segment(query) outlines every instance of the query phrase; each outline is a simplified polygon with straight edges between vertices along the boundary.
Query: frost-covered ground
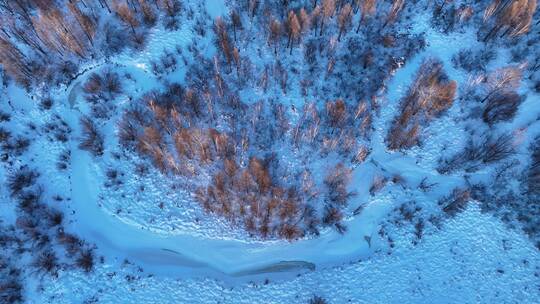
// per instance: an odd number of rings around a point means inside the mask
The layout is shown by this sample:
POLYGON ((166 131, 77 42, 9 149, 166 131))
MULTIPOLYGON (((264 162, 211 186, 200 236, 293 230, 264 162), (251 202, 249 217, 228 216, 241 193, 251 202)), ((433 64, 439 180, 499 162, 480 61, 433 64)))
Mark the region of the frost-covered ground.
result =
MULTIPOLYGON (((139 52, 125 52, 105 62, 91 62, 81 69, 86 71, 69 85, 58 89, 57 99, 63 101, 45 115, 32 101, 35 97, 12 85, 2 95, 9 100, 14 119, 10 123, 11 129, 33 122, 47 123, 59 115, 72 127, 76 135, 80 134, 78 121, 81 113, 88 113, 80 87, 92 72, 113 69, 118 73, 132 75, 123 89, 127 92, 117 101, 115 114, 99 127, 106 133, 106 156, 97 163, 72 140, 67 146, 72 152, 69 174, 57 174, 56 161, 66 146, 40 136, 29 152, 16 162, 39 167, 47 196, 59 195, 70 199, 56 206, 65 211, 68 222, 66 228, 98 247, 97 254, 105 258, 90 274, 69 270, 61 270, 58 278, 46 280, 28 289, 28 303, 305 303, 315 294, 336 303, 540 303, 540 253, 521 231, 512 229, 492 215, 480 212, 477 203, 471 203, 464 212, 444 222, 440 230, 429 228, 418 245, 411 244, 411 233, 399 226, 390 226, 389 231, 394 237, 392 250, 388 250, 385 240, 378 236, 382 221, 404 201, 413 199, 425 209, 432 208, 441 193, 446 193, 469 182, 459 173, 442 175, 435 169, 443 152, 452 155, 462 150, 467 132, 459 121, 464 115, 457 101, 444 117, 436 119, 424 130, 426 141, 406 153, 388 151, 384 140, 389 126, 422 61, 433 56, 440 58, 450 78, 463 85, 470 76, 453 66, 452 58, 460 49, 480 46, 472 29, 459 30, 448 35, 431 28, 427 15, 420 14, 411 31, 424 34, 428 46, 397 70, 378 97, 381 103, 381 113, 375 117, 371 144, 372 152, 366 162, 355 168, 352 186, 360 199, 352 199, 345 222, 349 230, 343 235, 329 229, 322 230, 319 237, 302 239, 292 243, 281 240, 262 241, 250 238, 243 230, 215 217, 206 215, 187 191, 175 188, 176 180, 165 180, 155 169, 143 177, 135 176, 135 164, 114 156, 117 151, 116 123, 126 105, 162 82, 150 71, 151 61, 168 51, 184 47, 192 40, 191 24, 183 24, 178 31, 151 30, 147 49, 139 52), (373 196, 369 196, 369 182, 382 172, 400 173, 412 188, 401 192, 401 186, 392 183, 373 196), (106 187, 106 171, 113 167, 123 173, 121 189, 106 187), (428 195, 417 189, 424 178, 436 185, 428 195), (353 212, 361 205, 362 213, 353 212)), ((514 131, 539 113, 538 96, 530 91, 515 120, 503 127, 514 131)), ((2 191, 0 221, 14 224, 16 216, 6 191, 2 191)), ((212 17, 226 14, 226 5, 220 1, 207 0, 203 5, 212 17)), ((196 43, 207 55, 216 52, 209 37, 196 43)), ((502 50, 488 68, 494 69, 505 65, 507 54, 502 50)), ((185 79, 185 67, 180 63, 178 69, 166 78, 181 81, 185 79)), ((538 128, 529 128, 523 137, 532 138, 538 134, 538 128)), ((480 180, 491 173, 488 167, 475 177, 480 180)), ((2 167, 0 179, 5 179, 8 174, 2 167)))
POLYGON ((102 303, 282 303, 304 303, 315 294, 322 296, 332 303, 539 303, 540 254, 523 235, 505 228, 503 223, 489 215, 480 213, 477 207, 472 207, 446 223, 443 229, 435 234, 429 235, 417 246, 412 246, 406 237, 402 240, 397 239, 397 250, 390 255, 379 253, 366 260, 311 272, 292 279, 231 285, 223 282, 205 278, 176 280, 172 278, 151 276, 144 272, 133 272, 137 268, 130 265, 119 268, 105 265, 98 268, 95 275, 89 278, 83 274, 74 272, 63 272, 59 279, 44 286, 45 290, 32 303, 81 303, 87 300, 95 299, 102 303))

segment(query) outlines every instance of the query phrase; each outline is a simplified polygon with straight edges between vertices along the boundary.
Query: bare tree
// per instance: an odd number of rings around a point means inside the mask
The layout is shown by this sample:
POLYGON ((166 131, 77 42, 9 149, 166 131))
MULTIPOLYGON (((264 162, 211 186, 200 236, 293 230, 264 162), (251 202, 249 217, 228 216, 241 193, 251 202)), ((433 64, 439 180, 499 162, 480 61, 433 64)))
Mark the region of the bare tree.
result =
POLYGON ((231 23, 233 27, 234 40, 236 41, 236 31, 237 29, 241 29, 242 27, 241 17, 240 16, 236 10, 232 10, 231 13, 230 17, 231 19, 231 23))
POLYGON ((294 41, 297 40, 300 36, 301 27, 297 17, 295 13, 291 10, 288 15, 287 24, 286 23, 287 27, 288 40, 287 47, 290 47, 290 52, 292 55, 292 49, 294 41))
POLYGON ((405 4, 405 0, 394 0, 391 7, 390 12, 389 12, 384 24, 383 25, 383 29, 387 25, 393 23, 396 19, 398 15, 403 8, 405 4))
POLYGON ((89 152, 94 156, 99 156, 103 155, 104 148, 104 144, 103 137, 100 133, 95 125, 91 119, 87 117, 82 117, 80 121, 82 128, 82 134, 81 143, 79 144, 79 148, 85 150, 89 152))
POLYGON ((230 65, 232 61, 232 51, 233 47, 232 47, 228 32, 227 33, 226 26, 224 20, 220 17, 218 17, 215 22, 214 30, 216 34, 218 47, 222 52, 226 60, 228 65, 230 65))
POLYGON ((327 20, 334 14, 335 8, 335 0, 324 0, 322 1, 322 5, 321 14, 322 12, 321 19, 321 24, 320 31, 319 35, 322 35, 323 30, 326 19, 327 20))
POLYGON ((510 91, 517 90, 520 86, 522 75, 522 68, 518 66, 509 66, 500 68, 491 73, 488 74, 483 84, 483 88, 486 93, 486 97, 480 102, 483 102, 488 99, 494 94, 500 93, 504 91, 510 91))
POLYGON ((352 18, 352 9, 351 5, 347 2, 342 8, 338 17, 338 22, 339 30, 338 41, 340 41, 341 36, 350 26, 352 18))
POLYGON ((442 63, 438 60, 428 59, 420 67, 416 80, 409 90, 408 94, 404 97, 400 104, 401 112, 394 120, 388 135, 388 147, 391 149, 398 149, 409 148, 416 144, 418 137, 421 125, 427 123, 432 119, 447 110, 453 103, 454 98, 457 86, 456 82, 448 80, 444 72, 442 63))
POLYGON ((537 4, 537 0, 520 0, 508 1, 494 0, 486 9, 484 13, 484 22, 487 23, 492 20, 491 30, 484 36, 484 41, 486 41, 504 29, 503 33, 499 36, 502 37, 507 35, 514 37, 521 35, 529 31, 531 22, 536 9, 537 4))
POLYGON ((366 17, 367 16, 371 16, 375 13, 376 9, 376 0, 359 0, 360 2, 359 6, 361 9, 361 17, 359 21, 358 28, 357 26, 356 33, 358 33, 360 29, 360 28, 364 21, 366 17))
POLYGON ((134 12, 130 9, 128 5, 124 3, 120 3, 116 0, 117 1, 113 2, 114 5, 114 9, 117 14, 122 21, 129 26, 132 31, 133 35, 136 36, 136 32, 135 29, 139 24, 139 22, 134 12))
POLYGON ((270 23, 269 39, 268 37, 269 44, 274 44, 274 52, 276 56, 277 54, 277 47, 281 33, 281 23, 276 19, 272 19, 270 23))
POLYGON ((252 20, 255 14, 258 9, 260 2, 260 0, 249 0, 249 9, 251 18, 252 20))
POLYGON ((68 3, 68 7, 70 11, 77 21, 80 27, 83 31, 87 38, 90 44, 93 46, 93 41, 95 36, 96 30, 96 24, 93 19, 81 12, 81 10, 76 6, 77 5, 72 3, 68 3))
POLYGON ((322 19, 322 15, 321 8, 318 4, 313 10, 310 16, 311 22, 312 28, 313 26, 314 34, 316 35, 319 23, 320 23, 322 19))
POLYGON ((310 16, 306 11, 304 8, 302 8, 299 13, 298 19, 299 19, 301 27, 301 32, 303 33, 307 33, 309 30, 311 26, 311 20, 310 16))
POLYGON ((515 115, 523 99, 515 92, 501 92, 501 93, 492 95, 487 99, 487 103, 482 115, 484 122, 485 122, 491 125, 498 122, 502 121, 506 121, 512 119, 515 115))

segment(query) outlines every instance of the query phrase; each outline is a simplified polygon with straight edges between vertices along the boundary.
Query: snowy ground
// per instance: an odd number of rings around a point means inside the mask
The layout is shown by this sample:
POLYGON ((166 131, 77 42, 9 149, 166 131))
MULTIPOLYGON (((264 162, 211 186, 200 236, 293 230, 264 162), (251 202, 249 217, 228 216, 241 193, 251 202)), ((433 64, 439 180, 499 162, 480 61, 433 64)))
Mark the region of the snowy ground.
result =
MULTIPOLYGON (((92 163, 90 156, 76 147, 77 142, 71 142, 72 164, 69 176, 58 175, 54 163, 64 147, 44 140, 33 145, 29 158, 39 160, 39 166, 48 183, 48 195, 60 194, 72 200, 63 206, 70 222, 67 228, 98 246, 98 254, 107 257, 90 276, 77 271, 61 271, 59 278, 47 282, 31 295, 29 303, 147 303, 304 303, 316 293, 331 303, 540 303, 540 253, 520 231, 508 229, 505 224, 491 215, 481 213, 476 204, 471 204, 466 211, 445 222, 440 231, 429 231, 417 246, 412 245, 408 234, 395 227, 395 248, 389 256, 378 236, 381 220, 404 200, 413 198, 425 206, 432 205, 436 197, 411 190, 402 194, 398 185, 391 185, 368 201, 352 201, 349 213, 363 204, 363 212, 345 219, 350 232, 342 235, 332 230, 324 230, 320 237, 295 242, 250 240, 241 229, 231 229, 226 223, 207 217, 186 192, 164 193, 159 174, 150 175, 144 183, 149 186, 142 194, 132 188, 127 197, 103 188, 104 172, 110 166, 119 164, 110 157, 97 164, 92 163), (165 195, 168 200, 164 212, 156 202, 165 195)), ((444 117, 434 121, 425 131, 429 135, 421 148, 414 148, 405 155, 399 152, 387 152, 384 140, 390 121, 395 115, 400 98, 405 94, 423 60, 434 55, 441 59, 451 79, 465 84, 468 76, 452 67, 451 58, 462 47, 473 47, 477 44, 475 33, 467 31, 443 35, 430 28, 427 20, 420 16, 414 31, 426 33, 427 48, 398 70, 390 81, 385 92, 381 92, 382 112, 374 121, 373 151, 369 159, 355 171, 354 186, 359 193, 368 193, 367 184, 381 169, 402 174, 414 189, 424 177, 438 185, 433 192, 446 193, 466 182, 460 174, 442 176, 435 169, 443 149, 451 154, 461 150, 466 130, 456 122, 461 113, 457 102, 444 117)), ((186 45, 192 37, 187 26, 175 32, 153 31, 150 36, 149 47, 139 54, 124 53, 107 62, 89 63, 87 72, 59 93, 65 103, 55 106, 55 111, 65 117, 78 135, 78 116, 85 111, 79 86, 91 72, 116 65, 119 72, 132 74, 134 80, 126 87, 133 99, 159 84, 149 71, 150 61, 167 50, 186 45)), ((11 87, 7 94, 12 101, 21 125, 34 120, 47 121, 52 119, 31 106, 32 100, 19 89, 11 87)), ((537 113, 538 95, 529 94, 512 126, 507 127, 512 130, 537 113)), ((219 16, 226 8, 221 1, 206 0, 210 16, 219 16)), ((0 203, 2 221, 13 222, 15 217, 10 207, 0 203)), ((113 118, 108 125, 101 126, 107 131, 107 141, 115 142, 113 118)), ((201 41, 202 49, 213 53, 211 41, 201 41)), ((183 79, 185 71, 181 66, 171 77, 183 79)), ((500 57, 490 69, 504 64, 504 53, 500 57)), ((137 185, 128 174, 126 186, 137 185)), ((130 173, 129 164, 121 163, 120 168, 130 173)), ((130 101, 125 95, 118 108, 130 101)), ((0 169, 0 179, 7 173, 0 169)), ((24 158, 21 163, 33 161, 24 158)))
POLYGON ((132 274, 133 266, 127 265, 120 269, 106 265, 99 267, 95 275, 89 278, 82 273, 72 272, 62 273, 60 279, 44 286, 46 290, 32 303, 79 303, 92 298, 99 299, 99 303, 139 303, 144 302, 163 303, 305 303, 314 294, 322 296, 333 303, 539 303, 540 254, 522 234, 504 228, 504 224, 491 216, 482 213, 474 206, 447 223, 441 231, 427 237, 417 246, 412 246, 406 237, 397 243, 397 250, 390 255, 379 253, 367 260, 307 273, 294 279, 231 285, 211 279, 177 279, 149 276, 144 272, 132 274), (128 275, 134 275, 137 279, 131 281, 128 275))

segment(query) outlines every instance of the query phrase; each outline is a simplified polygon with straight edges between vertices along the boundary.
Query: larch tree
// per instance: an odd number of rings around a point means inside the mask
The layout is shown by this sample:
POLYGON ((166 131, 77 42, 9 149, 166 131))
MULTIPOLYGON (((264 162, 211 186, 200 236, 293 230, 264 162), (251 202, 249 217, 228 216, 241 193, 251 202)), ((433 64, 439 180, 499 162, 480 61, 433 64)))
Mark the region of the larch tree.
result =
POLYGON ((114 3, 114 9, 117 14, 122 21, 130 27, 134 36, 136 36, 137 35, 135 29, 139 24, 139 22, 134 12, 130 9, 128 5, 124 3, 120 3, 116 0, 114 3))
POLYGON ((299 18, 301 28, 301 32, 303 33, 307 33, 309 30, 311 26, 311 20, 310 16, 304 8, 301 8, 301 9, 298 16, 299 18))
POLYGON ((485 23, 494 18, 493 24, 491 29, 484 38, 484 41, 486 41, 495 35, 504 28, 504 30, 500 36, 501 37, 508 35, 511 37, 519 36, 529 31, 533 16, 536 10, 537 4, 537 0, 523 0, 505 1, 495 0, 487 7, 484 13, 484 21, 485 23))
POLYGON ((25 56, 11 41, 0 36, 0 64, 2 64, 4 71, 16 81, 26 87, 30 86, 31 81, 33 78, 32 74, 25 56))
POLYGON ((496 70, 485 77, 485 81, 483 86, 486 96, 481 102, 488 100, 492 95, 500 93, 504 91, 514 91, 518 89, 520 85, 522 77, 522 68, 518 66, 508 66, 496 70))
POLYGON ((232 61, 232 49, 233 49, 226 27, 224 20, 220 17, 218 17, 215 22, 215 25, 214 29, 216 34, 218 45, 222 52, 226 60, 228 65, 230 65, 232 61))
POLYGON ((342 7, 342 8, 338 17, 338 22, 339 30, 338 41, 340 41, 342 35, 350 26, 352 18, 352 6, 348 3, 342 7))
POLYGON ((236 33, 237 29, 241 29, 242 27, 241 17, 240 17, 239 13, 235 10, 233 10, 230 15, 231 21, 231 22, 233 29, 234 40, 236 41, 237 39, 236 33))
POLYGON ((316 35, 318 27, 319 24, 322 18, 321 8, 318 4, 313 10, 310 15, 311 25, 313 26, 314 34, 315 35, 316 35))
POLYGON ((298 19, 296 15, 293 11, 290 11, 288 15, 287 22, 287 28, 288 40, 287 47, 290 47, 290 54, 292 54, 292 49, 294 41, 299 39, 301 30, 301 26, 298 19))
POLYGON ((83 31, 89 42, 92 46, 96 31, 96 23, 87 15, 81 12, 75 3, 68 3, 68 7, 72 15, 74 16, 80 27, 83 31))
POLYGON ((276 56, 277 54, 277 46, 279 42, 279 38, 281 34, 281 24, 277 19, 273 19, 270 23, 269 36, 268 40, 270 44, 274 44, 274 52, 276 56))
POLYGON ((232 53, 233 60, 236 66, 237 74, 239 77, 240 73, 240 68, 241 60, 238 48, 234 47, 232 53))
POLYGON ((398 15, 401 11, 403 8, 405 4, 405 0, 394 0, 384 24, 383 25, 383 29, 387 25, 393 23, 396 19, 398 15))
POLYGON ((366 16, 372 16, 376 11, 376 0, 360 0, 357 2, 360 2, 358 6, 360 7, 361 11, 361 15, 356 32, 357 34, 359 31, 361 26, 365 20, 366 16))
POLYGON ((319 35, 322 35, 323 30, 326 19, 327 20, 334 14, 335 8, 335 0, 323 0, 322 5, 322 9, 321 26, 319 35))
POLYGON ((252 20, 255 14, 258 9, 260 2, 260 0, 249 0, 249 7, 250 17, 252 20))

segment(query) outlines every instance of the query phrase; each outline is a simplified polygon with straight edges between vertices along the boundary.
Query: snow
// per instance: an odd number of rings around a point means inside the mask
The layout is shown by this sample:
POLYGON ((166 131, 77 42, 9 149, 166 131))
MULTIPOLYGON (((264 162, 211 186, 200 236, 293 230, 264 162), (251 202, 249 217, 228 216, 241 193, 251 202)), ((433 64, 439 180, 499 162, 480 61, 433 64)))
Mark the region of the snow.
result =
MULTIPOLYGON (((440 156, 461 151, 467 131, 458 123, 463 114, 457 100, 445 116, 433 120, 424 130, 422 146, 406 152, 394 152, 386 150, 385 137, 390 123, 396 114, 400 99, 405 95, 420 65, 428 57, 442 59, 446 73, 461 86, 467 84, 469 75, 453 67, 452 58, 460 49, 478 46, 475 32, 469 28, 446 36, 432 28, 426 15, 419 14, 413 33, 425 33, 427 47, 397 70, 378 97, 381 102, 381 111, 375 119, 371 145, 372 153, 364 163, 355 168, 352 188, 360 197, 351 201, 345 223, 349 230, 344 236, 334 230, 324 229, 319 237, 302 239, 293 243, 281 240, 262 241, 247 238, 246 233, 212 217, 199 218, 204 214, 187 190, 167 194, 166 213, 155 203, 164 197, 164 186, 172 185, 155 172, 147 179, 145 193, 139 193, 132 166, 109 156, 116 148, 108 148, 106 157, 97 162, 87 153, 77 148, 77 141, 70 141, 71 159, 70 176, 59 174, 54 164, 65 147, 48 141, 43 137, 33 143, 28 157, 39 160, 38 166, 47 182, 49 196, 60 193, 72 200, 61 207, 69 214, 67 228, 98 248, 97 253, 106 259, 91 275, 71 270, 62 271, 59 278, 43 284, 43 292, 33 294, 28 303, 80 303, 95 296, 102 303, 131 303, 144 302, 167 303, 304 303, 316 293, 335 303, 539 303, 540 253, 520 231, 508 229, 498 218, 480 212, 476 203, 470 203, 468 209, 446 222, 440 231, 431 230, 416 246, 411 245, 410 236, 397 228, 396 248, 388 255, 385 241, 377 236, 383 219, 404 200, 414 200, 427 209, 433 208, 439 196, 465 184, 462 174, 441 175, 435 169, 440 156), (374 196, 369 196, 369 186, 375 175, 388 173, 402 175, 411 189, 404 191, 397 185, 390 184, 374 196), (111 165, 126 171, 127 197, 103 186, 105 171, 111 165), (423 193, 416 188, 424 178, 436 184, 431 192, 423 193), (360 205, 364 209, 359 215, 352 214, 360 205), (125 282, 133 274, 137 280, 125 282)), ((110 68, 133 77, 125 85, 126 94, 118 100, 117 111, 153 88, 159 88, 162 80, 152 74, 150 64, 166 51, 173 52, 177 46, 185 49, 194 37, 189 24, 182 24, 178 31, 166 31, 161 28, 152 29, 146 50, 136 53, 127 51, 104 62, 88 63, 86 71, 60 93, 65 103, 54 108, 74 130, 75 138, 80 135, 78 118, 87 111, 79 87, 91 73, 110 68)), ((53 120, 51 115, 44 117, 22 89, 10 85, 7 93, 18 119, 14 124, 24 124, 33 120, 44 122, 53 120)), ((515 120, 505 126, 509 130, 527 128, 525 138, 533 138, 539 129, 531 127, 539 113, 538 94, 529 93, 515 120)), ((228 15, 224 1, 205 0, 204 4, 211 18, 228 15)), ((100 128, 105 131, 107 146, 116 146, 115 126, 121 110, 100 128)), ((2 190, 0 222, 14 222, 15 214, 2 190)), ((297 92, 291 92, 280 101, 288 105, 302 106, 303 100, 297 92)), ((166 80, 183 81, 186 71, 181 61, 175 74, 166 76, 166 80)), ((206 56, 215 52, 210 39, 196 42, 206 56)), ((488 69, 500 68, 506 61, 504 53, 488 69)), ((247 90, 241 94, 255 101, 261 93, 247 90)), ((0 179, 5 180, 8 173, 3 166, 0 170, 0 179)), ((295 158, 290 156, 289 163, 294 164, 295 158)))
POLYGON ((124 275, 131 273, 129 265, 122 269, 106 264, 99 267, 96 274, 90 278, 78 272, 63 272, 60 279, 46 286, 43 294, 32 303, 79 303, 92 297, 99 299, 99 303, 138 303, 142 302, 165 303, 190 302, 203 303, 305 303, 314 294, 324 297, 331 303, 539 303, 538 284, 540 254, 525 237, 516 231, 506 229, 503 223, 489 215, 481 213, 474 205, 448 222, 439 232, 425 237, 420 244, 414 247, 409 243, 407 238, 398 239, 397 250, 390 255, 379 252, 369 259, 350 264, 317 270, 289 280, 270 280, 270 284, 256 283, 245 283, 231 286, 220 281, 209 279, 177 279, 151 276, 141 273, 134 274, 140 279, 127 283, 124 275))
MULTIPOLYGON (((163 263, 168 264, 172 261, 177 264, 179 273, 203 273, 209 269, 199 272, 201 264, 217 273, 232 274, 252 270, 285 261, 305 261, 317 266, 341 264, 360 257, 365 259, 372 251, 365 240, 366 236, 373 236, 377 230, 379 221, 396 205, 392 202, 396 197, 391 194, 384 194, 369 202, 360 216, 348 218, 346 223, 351 232, 343 236, 334 231, 324 231, 321 237, 291 243, 283 241, 249 241, 242 237, 216 235, 212 233, 200 234, 200 226, 190 227, 185 224, 178 226, 168 218, 162 225, 173 225, 173 230, 162 227, 148 229, 148 223, 141 222, 137 212, 127 216, 115 215, 114 207, 105 205, 105 210, 99 210, 97 191, 102 188, 99 182, 103 175, 85 152, 73 147, 72 189, 73 208, 76 215, 73 229, 97 243, 100 249, 113 251, 117 257, 125 255, 139 262, 146 268, 158 272, 163 265, 153 258, 147 262, 139 250, 144 250, 146 254, 162 254, 164 250, 178 252, 177 256, 169 256, 163 263)), ((453 107, 454 111, 428 128, 430 141, 413 153, 423 161, 416 165, 410 155, 395 155, 386 151, 384 140, 389 121, 393 118, 399 100, 406 92, 421 62, 426 58, 434 56, 442 60, 450 78, 463 83, 466 76, 452 67, 451 58, 460 49, 459 44, 472 46, 476 41, 472 32, 457 32, 450 35, 442 35, 429 27, 428 20, 423 20, 423 15, 415 22, 417 32, 425 32, 429 47, 399 69, 388 86, 388 93, 384 97, 387 103, 375 124, 376 131, 372 143, 373 152, 371 158, 383 166, 386 171, 403 173, 407 179, 419 183, 424 176, 443 186, 442 193, 448 192, 464 182, 458 176, 441 177, 433 170, 443 146, 458 148, 464 133, 451 118, 456 112, 457 106, 453 107), (458 43, 455 48, 447 48, 448 43, 458 43), (443 132, 450 127, 456 132, 443 132)), ((178 31, 153 30, 149 39, 148 48, 136 55, 124 54, 114 57, 111 61, 114 65, 127 67, 123 70, 134 76, 135 84, 135 92, 145 92, 157 84, 148 71, 149 62, 159 56, 163 51, 189 42, 190 32, 184 27, 178 31)), ((224 6, 216 1, 205 1, 211 15, 216 16, 224 13, 224 6)), ((370 172, 369 165, 364 165, 355 172, 370 172)), ((178 216, 177 222, 189 220, 178 216)), ((81 78, 94 71, 90 68, 81 78)), ((102 64, 95 67, 103 70, 102 64)), ((114 134, 110 128, 109 135, 114 134)))
POLYGON ((228 11, 224 0, 205 0, 205 6, 207 11, 210 15, 214 19, 220 16, 226 17, 225 16, 227 15, 228 11))
MULTIPOLYGON (((85 152, 73 147, 72 152, 73 209, 76 219, 73 223, 73 229, 93 242, 104 252, 119 259, 124 256, 151 272, 174 276, 212 274, 217 276, 253 273, 284 261, 302 261, 320 267, 343 264, 359 258, 367 258, 378 245, 375 240, 371 249, 364 238, 375 236, 379 223, 390 210, 396 207, 395 201, 400 197, 391 191, 377 196, 365 205, 362 214, 347 219, 346 224, 350 232, 342 235, 332 230, 325 230, 320 237, 291 243, 284 241, 253 241, 240 237, 201 232, 201 226, 191 227, 185 224, 178 226, 167 217, 163 225, 168 226, 173 225, 173 230, 163 227, 151 228, 137 217, 145 214, 116 215, 112 205, 103 210, 99 208, 98 191, 102 188, 98 181, 103 179, 100 169, 85 152)), ((389 84, 385 98, 388 104, 375 122, 376 131, 372 142, 373 154, 369 157, 389 172, 399 173, 412 183, 419 184, 424 177, 441 185, 436 193, 449 193, 453 188, 464 185, 460 176, 441 176, 434 169, 443 145, 450 145, 457 149, 465 133, 450 118, 458 112, 456 105, 447 117, 436 121, 428 130, 430 134, 428 142, 421 148, 412 151, 412 155, 403 155, 399 153, 387 152, 384 140, 389 121, 395 113, 399 100, 406 92, 419 66, 424 59, 433 56, 441 59, 451 78, 463 83, 466 76, 452 68, 451 58, 461 48, 442 48, 449 42, 474 43, 472 32, 456 33, 446 37, 428 28, 427 35, 428 47, 398 70, 389 84), (412 156, 421 154, 422 164, 417 164, 412 156), (451 127, 455 132, 444 132, 451 127)), ((143 93, 157 84, 146 73, 137 72, 137 68, 145 67, 147 62, 166 47, 187 40, 182 36, 174 36, 167 34, 160 44, 149 42, 150 48, 134 59, 121 57, 113 59, 116 65, 133 67, 126 71, 134 75, 135 84, 142 84, 147 88, 136 88, 143 93), (166 37, 180 37, 172 40, 166 37)), ((368 162, 355 170, 364 174, 374 171, 372 164, 368 162)), ((417 200, 424 200, 427 206, 432 197, 416 196, 417 200)), ((366 185, 367 181, 356 180, 355 185, 366 185)), ((181 222, 191 219, 177 216, 175 220, 181 222)), ((424 20, 418 20, 421 31, 424 20)), ((365 193, 367 189, 356 189, 365 193)), ((352 202, 354 208, 360 204, 352 202)), ((294 266, 291 271, 299 271, 294 266)), ((157 34, 152 37, 162 37, 157 34)), ((107 134, 112 135, 111 129, 107 134)))

